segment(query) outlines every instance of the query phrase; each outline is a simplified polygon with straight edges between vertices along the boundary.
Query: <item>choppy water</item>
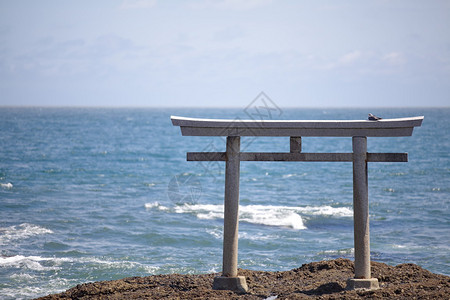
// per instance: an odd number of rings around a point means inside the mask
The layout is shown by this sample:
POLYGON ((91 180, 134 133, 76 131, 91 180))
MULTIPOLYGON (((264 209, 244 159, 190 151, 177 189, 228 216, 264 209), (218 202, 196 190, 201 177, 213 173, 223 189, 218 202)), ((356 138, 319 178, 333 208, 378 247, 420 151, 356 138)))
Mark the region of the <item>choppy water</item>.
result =
MULTIPOLYGON (((248 118, 244 109, 137 109, 75 108, 0 108, 0 299, 30 298, 61 291, 83 282, 166 273, 192 273, 217 272, 221 271, 224 176, 224 162, 186 162, 186 151, 225 151, 225 141, 220 138, 198 137, 182 137, 178 128, 171 125, 170 115, 225 118, 248 118)), ((413 262, 437 273, 450 274, 450 234, 449 230, 450 168, 450 108, 437 109, 284 109, 279 119, 365 119, 368 112, 387 117, 426 116, 421 128, 416 128, 412 137, 367 139, 369 152, 409 152, 409 163, 369 163, 369 186, 372 259, 390 264, 413 262)), ((239 267, 262 270, 287 270, 308 262, 339 257, 353 258, 352 187, 352 163, 242 162, 241 167, 241 192, 239 256, 239 267)), ((303 138, 303 152, 351 152, 351 138, 303 138)), ((243 138, 244 151, 289 151, 289 138, 243 138)))

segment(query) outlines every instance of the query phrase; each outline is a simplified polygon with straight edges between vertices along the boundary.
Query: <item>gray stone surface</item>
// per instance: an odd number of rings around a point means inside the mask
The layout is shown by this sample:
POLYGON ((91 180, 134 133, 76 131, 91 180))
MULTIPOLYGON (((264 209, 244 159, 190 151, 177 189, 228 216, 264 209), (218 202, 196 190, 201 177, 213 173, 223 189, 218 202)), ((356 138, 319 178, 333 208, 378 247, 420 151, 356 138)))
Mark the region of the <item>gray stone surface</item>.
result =
POLYGON ((378 128, 409 127, 420 126, 423 120, 423 116, 403 118, 385 119, 375 122, 367 120, 243 120, 221 119, 212 119, 190 118, 175 116, 171 116, 171 119, 174 126, 189 127, 232 128, 304 128, 327 129, 369 128, 378 128))
POLYGON ((365 120, 257 120, 229 120, 207 119, 197 119, 172 116, 171 119, 174 126, 180 126, 182 135, 189 136, 287 136, 291 137, 314 136, 377 136, 381 137, 394 136, 412 136, 413 128, 422 124, 423 116, 418 117, 391 119, 384 119, 376 122, 365 120))
POLYGON ((354 223, 354 237, 355 259, 355 278, 371 278, 370 265, 370 245, 369 222, 368 188, 367 163, 366 159, 367 153, 367 137, 353 137, 353 201, 354 223))
POLYGON ((248 291, 248 286, 247 286, 245 277, 243 276, 227 277, 222 276, 218 277, 215 277, 213 283, 213 289, 216 290, 231 290, 240 293, 244 293, 248 291))
MULTIPOLYGON (((277 161, 306 162, 353 162, 353 153, 296 153, 250 152, 240 152, 240 161, 277 161)), ((367 162, 408 162, 408 157, 407 153, 367 153, 367 162)), ((227 157, 226 152, 187 152, 187 161, 226 161, 227 157)))
POLYGON ((301 153, 302 149, 302 142, 301 137, 290 137, 290 153, 301 153))
POLYGON ((239 189, 240 167, 239 153, 240 151, 240 137, 227 137, 227 156, 225 178, 225 189, 224 212, 224 227, 223 250, 223 270, 222 275, 228 277, 237 277, 238 246, 238 226, 239 222, 238 218, 239 204, 239 189))
POLYGON ((372 278, 368 279, 349 279, 347 282, 347 290, 353 290, 357 289, 372 290, 379 289, 379 283, 377 278, 372 278))

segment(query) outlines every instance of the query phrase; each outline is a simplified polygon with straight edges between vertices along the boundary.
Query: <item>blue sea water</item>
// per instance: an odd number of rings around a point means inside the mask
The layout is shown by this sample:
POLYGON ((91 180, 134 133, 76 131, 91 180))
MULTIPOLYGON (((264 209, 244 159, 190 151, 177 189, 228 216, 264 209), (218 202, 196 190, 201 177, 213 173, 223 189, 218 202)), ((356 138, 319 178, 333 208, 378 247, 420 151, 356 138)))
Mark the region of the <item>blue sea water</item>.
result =
MULTIPOLYGON (((171 126, 170 115, 216 118, 248 118, 244 109, 46 108, 2 108, 0 114, 0 299, 26 299, 62 291, 80 283, 156 274, 221 272, 224 172, 224 162, 186 162, 186 151, 225 151, 225 141, 218 137, 182 137, 179 128, 171 126)), ((416 128, 411 137, 385 138, 368 138, 368 152, 409 152, 409 163, 369 163, 369 187, 372 259, 393 265, 412 262, 437 273, 450 275, 450 221, 449 214, 450 192, 450 108, 372 109, 298 109, 281 109, 279 119, 365 119, 368 112, 388 118, 425 115, 422 127, 416 128)), ((239 256, 239 267, 258 270, 288 270, 309 262, 340 257, 353 258, 352 189, 352 163, 241 162, 241 173, 239 256)), ((303 152, 351 152, 351 138, 303 138, 303 152)), ((289 151, 289 138, 243 138, 242 144, 245 151, 289 151)))

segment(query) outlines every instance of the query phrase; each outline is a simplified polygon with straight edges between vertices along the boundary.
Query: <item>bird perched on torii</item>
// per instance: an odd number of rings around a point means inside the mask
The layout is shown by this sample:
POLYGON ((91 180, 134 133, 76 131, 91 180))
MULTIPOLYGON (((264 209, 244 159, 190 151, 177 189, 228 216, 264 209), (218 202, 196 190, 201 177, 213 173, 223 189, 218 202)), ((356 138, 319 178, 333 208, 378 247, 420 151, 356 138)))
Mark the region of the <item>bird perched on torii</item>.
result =
POLYGON ((370 113, 368 115, 368 120, 375 121, 381 120, 382 118, 376 116, 370 113))

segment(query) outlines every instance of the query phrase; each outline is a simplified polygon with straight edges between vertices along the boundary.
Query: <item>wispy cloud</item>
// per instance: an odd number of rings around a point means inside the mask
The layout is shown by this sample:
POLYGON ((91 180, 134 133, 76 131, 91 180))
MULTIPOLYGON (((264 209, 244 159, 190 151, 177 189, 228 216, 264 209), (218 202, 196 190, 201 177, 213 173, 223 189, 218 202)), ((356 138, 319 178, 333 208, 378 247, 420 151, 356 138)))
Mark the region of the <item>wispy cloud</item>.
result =
POLYGON ((259 7, 265 6, 273 2, 273 0, 248 0, 244 1, 240 0, 222 0, 216 1, 218 0, 212 1, 208 0, 202 3, 196 3, 192 5, 200 8, 213 8, 229 10, 236 10, 240 11, 253 9, 259 7))
POLYGON ((24 6, 12 1, 0 15, 0 104, 22 93, 31 100, 39 93, 43 99, 72 94, 74 100, 81 90, 90 99, 129 94, 131 90, 135 91, 132 97, 144 98, 151 94, 167 100, 181 98, 187 90, 191 96, 201 97, 206 104, 219 89, 227 97, 255 89, 273 90, 290 99, 297 97, 297 92, 310 99, 326 99, 341 95, 341 99, 357 98, 354 90, 357 85, 362 93, 389 80, 391 89, 382 89, 385 95, 397 93, 396 83, 411 90, 424 91, 414 95, 418 100, 426 92, 433 90, 438 98, 448 100, 448 84, 450 76, 450 39, 443 33, 448 31, 448 6, 440 4, 411 4, 407 0, 374 2, 369 4, 305 1, 243 0, 194 0, 188 1, 120 0, 94 5, 88 11, 81 3, 74 1, 69 10, 65 5, 47 5, 45 19, 35 10, 42 5, 33 2, 24 6), (325 81, 335 86, 328 89, 320 89, 325 81), (342 82, 347 83, 348 93, 342 87, 342 82))
POLYGON ((317 69, 327 71, 335 71, 342 74, 351 74, 360 76, 390 74, 395 74, 401 71, 403 66, 407 65, 407 60, 405 54, 397 51, 383 52, 372 50, 354 50, 341 55, 334 59, 331 58, 328 62, 323 63, 317 62, 317 69))
POLYGON ((323 69, 329 70, 352 66, 357 65, 357 64, 362 62, 370 55, 369 53, 365 53, 359 50, 356 50, 349 52, 342 55, 335 60, 326 64, 321 67, 323 69))
POLYGON ((382 57, 382 61, 394 66, 402 65, 406 63, 406 59, 404 55, 402 53, 398 52, 392 52, 387 54, 382 57))
POLYGON ((13 53, 9 52, 0 57, 0 75, 11 76, 15 74, 23 76, 35 76, 39 77, 44 76, 55 78, 63 78, 70 75, 85 76, 93 76, 100 71, 103 72, 105 68, 111 69, 113 68, 120 71, 132 68, 139 64, 137 57, 143 52, 142 48, 134 44, 131 40, 115 35, 102 35, 92 40, 82 39, 55 40, 49 37, 45 38, 39 40, 28 48, 24 48, 22 52, 13 53))
POLYGON ((120 6, 120 9, 125 9, 123 10, 131 9, 150 8, 156 5, 157 1, 155 0, 124 0, 120 6))
POLYGON ((338 65, 348 65, 356 62, 361 59, 363 55, 361 51, 357 50, 348 53, 339 58, 338 63, 338 65))

